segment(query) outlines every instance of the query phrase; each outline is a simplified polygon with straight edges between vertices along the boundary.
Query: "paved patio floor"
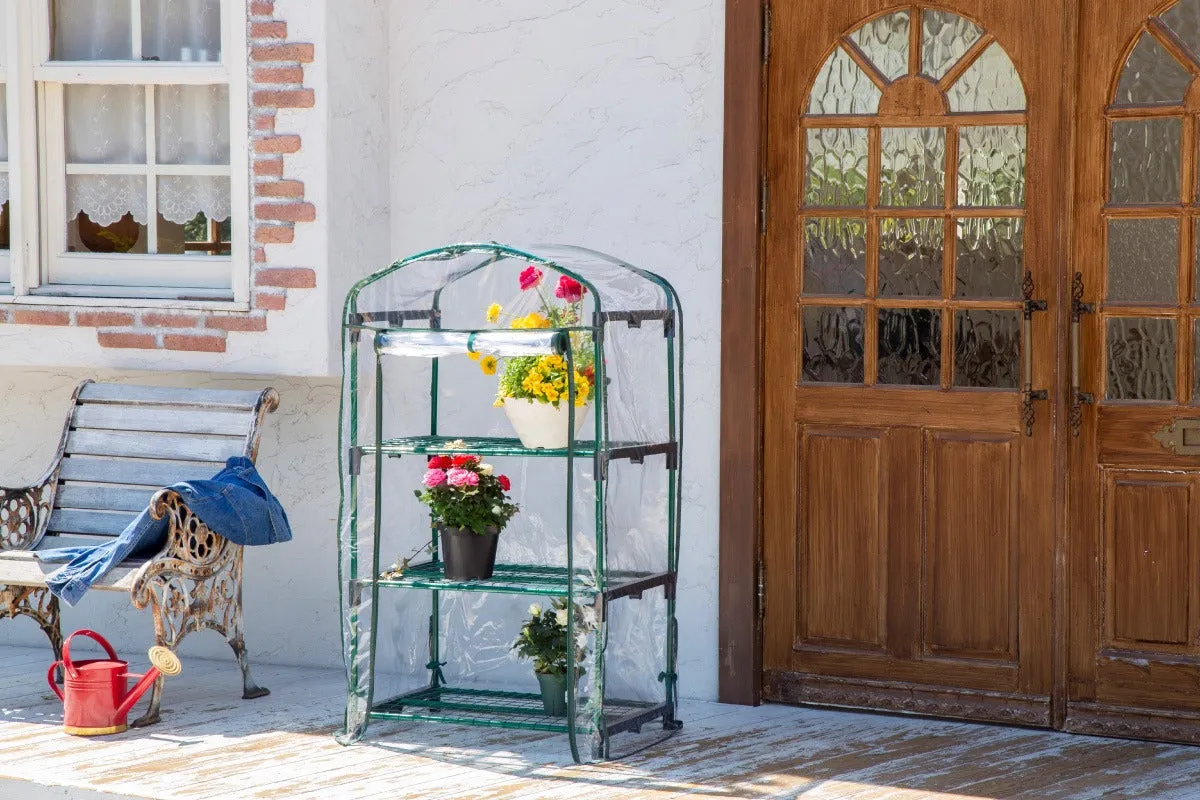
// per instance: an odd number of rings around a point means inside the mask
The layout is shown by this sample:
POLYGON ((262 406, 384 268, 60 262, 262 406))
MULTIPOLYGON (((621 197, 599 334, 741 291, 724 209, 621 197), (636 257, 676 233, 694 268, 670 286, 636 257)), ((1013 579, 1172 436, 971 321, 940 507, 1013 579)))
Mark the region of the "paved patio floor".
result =
POLYGON ((0 650, 0 674, 9 676, 0 687, 0 798, 144 798, 222 800, 264 798, 348 799, 405 798, 496 800, 626 800, 676 797, 907 800, 918 798, 1081 798, 1200 798, 1200 748, 1092 738, 1010 728, 778 706, 745 708, 706 703, 684 704, 684 731, 664 744, 613 762, 582 766, 572 764, 564 736, 426 724, 373 725, 371 742, 344 749, 333 740, 343 701, 339 672, 259 666, 255 676, 273 691, 267 699, 240 701, 239 676, 234 662, 187 660, 184 673, 168 683, 162 724, 103 739, 81 739, 61 733, 61 707, 41 678, 49 661, 45 650, 6 648, 0 650))

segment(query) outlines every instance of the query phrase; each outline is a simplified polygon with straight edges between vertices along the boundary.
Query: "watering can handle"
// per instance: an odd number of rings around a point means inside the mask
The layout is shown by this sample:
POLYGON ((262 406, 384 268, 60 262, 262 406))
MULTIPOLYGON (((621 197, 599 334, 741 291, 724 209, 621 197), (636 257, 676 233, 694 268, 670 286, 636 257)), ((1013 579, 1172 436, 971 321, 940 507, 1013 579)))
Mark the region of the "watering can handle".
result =
POLYGON ((88 629, 80 629, 69 635, 63 645, 62 652, 62 662, 72 677, 77 677, 79 673, 75 668, 70 658, 69 649, 71 641, 75 636, 85 636, 94 640, 102 646, 111 660, 119 660, 115 651, 108 641, 98 633, 88 629))
POLYGON ((63 665, 63 661, 59 660, 51 664, 47 672, 47 681, 50 687, 60 700, 65 700, 62 690, 58 687, 56 677, 56 670, 63 665))

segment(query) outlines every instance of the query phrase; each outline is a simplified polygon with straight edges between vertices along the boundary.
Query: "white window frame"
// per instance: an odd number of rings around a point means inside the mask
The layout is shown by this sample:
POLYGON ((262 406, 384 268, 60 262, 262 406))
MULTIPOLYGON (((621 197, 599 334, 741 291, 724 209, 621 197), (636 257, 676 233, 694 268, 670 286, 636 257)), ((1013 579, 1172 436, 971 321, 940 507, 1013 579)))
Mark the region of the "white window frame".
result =
MULTIPOLYGON (((103 305, 183 305, 224 308, 249 308, 249 223, 249 117, 247 79, 247 3, 243 0, 220 0, 222 53, 220 62, 141 62, 140 0, 129 0, 134 21, 132 61, 50 62, 50 0, 7 0, 8 65, 0 65, 0 78, 8 85, 11 256, 7 265, 0 262, 0 280, 12 275, 11 287, 0 282, 0 293, 12 291, 0 301, 103 305), (78 171, 148 175, 149 200, 155 200, 154 98, 157 84, 228 85, 230 141, 230 166, 172 165, 163 171, 173 174, 229 174, 231 179, 231 255, 116 255, 67 252, 66 169, 63 87, 71 83, 143 85, 147 94, 147 165, 91 165, 78 171)), ((157 225, 156 203, 151 202, 148 230, 157 225)))

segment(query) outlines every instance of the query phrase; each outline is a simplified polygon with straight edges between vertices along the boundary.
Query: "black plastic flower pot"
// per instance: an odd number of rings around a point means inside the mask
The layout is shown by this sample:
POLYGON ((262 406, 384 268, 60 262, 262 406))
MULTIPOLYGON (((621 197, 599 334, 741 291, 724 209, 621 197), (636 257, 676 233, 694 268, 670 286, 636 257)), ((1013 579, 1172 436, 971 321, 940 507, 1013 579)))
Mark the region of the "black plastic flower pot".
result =
POLYGON ((487 533, 479 534, 469 529, 442 527, 440 531, 441 535, 441 552, 444 564, 444 573, 446 578, 452 580, 483 580, 493 577, 499 534, 499 529, 490 529, 487 533))

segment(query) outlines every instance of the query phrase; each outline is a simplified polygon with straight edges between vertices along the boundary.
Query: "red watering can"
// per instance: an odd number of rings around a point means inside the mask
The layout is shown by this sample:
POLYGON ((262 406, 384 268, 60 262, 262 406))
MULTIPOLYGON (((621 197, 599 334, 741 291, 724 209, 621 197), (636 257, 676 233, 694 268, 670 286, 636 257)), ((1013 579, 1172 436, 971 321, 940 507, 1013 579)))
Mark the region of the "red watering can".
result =
POLYGON ((153 646, 148 653, 153 667, 144 676, 129 673, 127 662, 118 659, 112 646, 96 632, 84 629, 71 634, 63 645, 62 660, 53 663, 47 673, 47 681, 54 692, 64 703, 64 732, 84 737, 120 733, 127 729, 127 714, 136 702, 160 675, 174 676, 181 672, 181 663, 169 648, 153 646), (69 651, 70 643, 75 636, 86 636, 98 642, 105 650, 110 659, 94 659, 72 662, 69 651), (65 692, 59 689, 56 680, 56 671, 61 665, 65 671, 65 692), (127 681, 131 678, 141 678, 130 691, 127 681))

